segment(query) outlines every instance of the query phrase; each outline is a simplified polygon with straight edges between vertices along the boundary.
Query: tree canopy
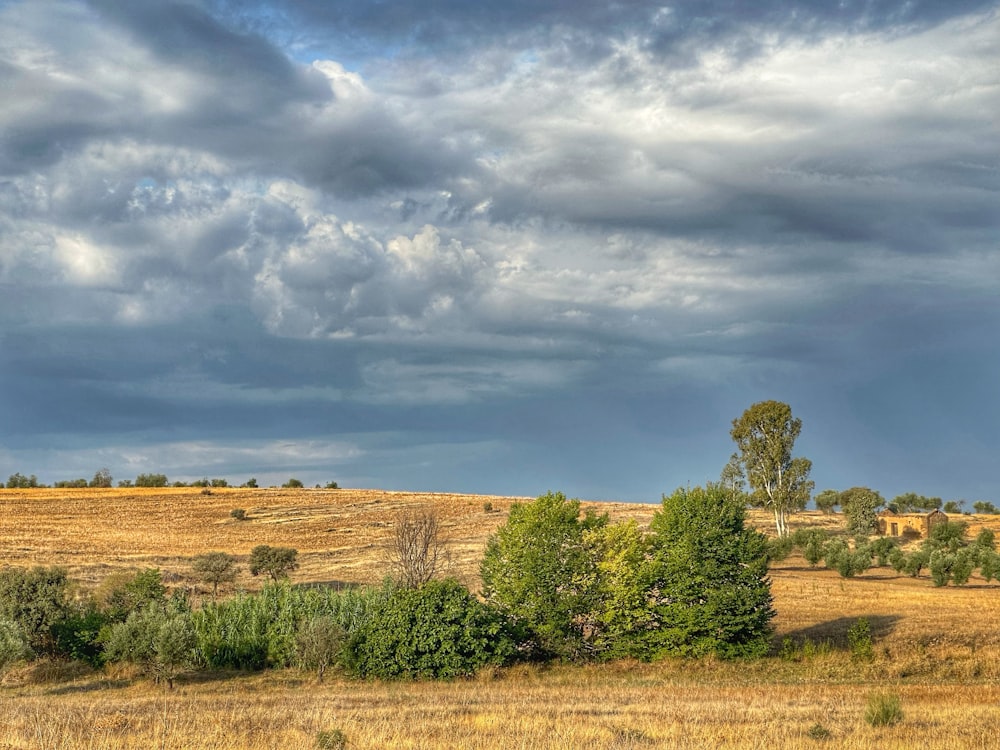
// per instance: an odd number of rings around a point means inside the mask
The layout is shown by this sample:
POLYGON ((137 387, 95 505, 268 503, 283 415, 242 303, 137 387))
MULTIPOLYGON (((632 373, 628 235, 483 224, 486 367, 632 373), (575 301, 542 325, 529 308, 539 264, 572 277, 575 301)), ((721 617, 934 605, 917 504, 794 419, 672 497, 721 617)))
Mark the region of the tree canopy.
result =
POLYGON ((793 511, 804 509, 815 483, 808 479, 812 464, 808 459, 792 455, 794 444, 801 430, 802 420, 792 417, 790 405, 776 401, 762 401, 754 404, 746 410, 740 418, 734 420, 731 435, 738 448, 739 460, 752 491, 751 499, 758 505, 772 509, 778 537, 788 536, 787 516, 793 511))

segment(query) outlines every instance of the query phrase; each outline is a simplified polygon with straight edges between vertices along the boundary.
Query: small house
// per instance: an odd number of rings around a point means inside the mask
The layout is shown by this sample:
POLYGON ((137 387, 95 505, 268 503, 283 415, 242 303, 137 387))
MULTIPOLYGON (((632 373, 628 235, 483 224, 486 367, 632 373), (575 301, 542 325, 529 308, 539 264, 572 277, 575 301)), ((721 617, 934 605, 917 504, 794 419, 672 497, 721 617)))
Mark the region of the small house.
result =
POLYGON ((880 535, 894 537, 928 538, 933 525, 948 522, 948 516, 940 510, 936 510, 925 513, 897 513, 888 509, 877 514, 878 531, 880 535))

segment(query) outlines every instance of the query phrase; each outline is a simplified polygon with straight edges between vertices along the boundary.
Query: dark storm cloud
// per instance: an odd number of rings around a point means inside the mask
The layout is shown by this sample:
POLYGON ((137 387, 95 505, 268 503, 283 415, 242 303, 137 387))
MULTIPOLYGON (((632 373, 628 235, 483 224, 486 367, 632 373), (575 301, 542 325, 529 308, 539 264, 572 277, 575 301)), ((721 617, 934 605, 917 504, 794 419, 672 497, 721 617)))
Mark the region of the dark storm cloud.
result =
MULTIPOLYGON (((0 463, 79 466, 120 462, 130 470, 212 474, 295 467, 328 482, 326 466, 348 467, 359 483, 520 492, 559 488, 635 498, 713 476, 730 452, 728 422, 755 398, 783 398, 812 419, 829 466, 863 466, 866 474, 831 471, 829 483, 877 485, 887 474, 868 458, 879 442, 898 438, 893 467, 925 455, 906 409, 921 398, 932 421, 954 412, 972 423, 999 363, 988 333, 1000 323, 997 302, 1000 165, 997 10, 992 3, 561 3, 466 3, 12 3, 0 8, 0 463), (841 437, 861 423, 871 442, 841 437)), ((968 427, 962 466, 979 475, 991 452, 979 422, 968 427)))

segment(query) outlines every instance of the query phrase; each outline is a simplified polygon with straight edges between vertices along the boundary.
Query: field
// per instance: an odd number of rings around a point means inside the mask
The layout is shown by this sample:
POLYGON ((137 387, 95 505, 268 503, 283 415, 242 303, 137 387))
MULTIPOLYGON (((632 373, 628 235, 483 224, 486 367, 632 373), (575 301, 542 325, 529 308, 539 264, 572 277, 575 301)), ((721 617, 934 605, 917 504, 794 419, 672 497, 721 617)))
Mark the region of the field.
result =
MULTIPOLYGON (((974 578, 967 587, 934 589, 926 577, 914 580, 880 569, 849 580, 793 557, 771 569, 776 608, 775 656, 751 663, 669 661, 655 664, 620 663, 585 667, 518 667, 452 683, 377 683, 329 678, 322 684, 300 671, 190 676, 171 692, 119 669, 96 673, 77 666, 40 662, 11 670, 0 685, 0 748, 319 748, 322 732, 342 731, 349 748, 803 748, 989 748, 1000 734, 1000 587, 974 578), (881 691, 900 696, 905 719, 894 727, 871 727, 863 718, 870 696, 881 691), (871 621, 876 653, 872 662, 853 661, 846 647, 847 631, 862 616, 871 621)), ((487 537, 504 519, 512 498, 347 490, 256 490, 183 488, 162 490, 0 490, 0 565, 59 564, 84 588, 95 586, 111 571, 157 566, 170 584, 207 596, 190 575, 190 557, 216 548, 245 557, 257 543, 296 547, 302 560, 294 581, 351 584, 378 582, 387 572, 384 547, 398 513, 417 506, 434 507, 449 539, 450 572, 475 590, 477 565, 487 537), (233 508, 246 508, 248 521, 229 517, 233 508)), ((657 506, 601 503, 592 507, 647 524, 657 506)), ((793 518, 793 525, 836 524, 838 518, 806 513, 793 518)), ((235 586, 252 590, 261 583, 244 572, 235 586)), ((766 530, 768 517, 754 514, 750 520, 766 530)), ((973 530, 991 519, 971 518, 973 530)))

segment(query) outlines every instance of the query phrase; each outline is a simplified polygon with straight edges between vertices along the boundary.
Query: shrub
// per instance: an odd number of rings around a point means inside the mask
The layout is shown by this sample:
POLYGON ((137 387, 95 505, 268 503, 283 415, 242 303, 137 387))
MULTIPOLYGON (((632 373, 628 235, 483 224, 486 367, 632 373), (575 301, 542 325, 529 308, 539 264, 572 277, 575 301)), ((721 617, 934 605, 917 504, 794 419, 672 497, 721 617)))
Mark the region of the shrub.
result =
POLYGON ((827 728, 820 724, 818 723, 812 725, 806 733, 809 738, 816 740, 824 740, 829 739, 832 735, 831 731, 827 728))
POLYGON ((416 588, 430 581, 434 576, 443 560, 444 546, 436 513, 432 509, 402 513, 397 516, 388 547, 389 562, 397 577, 397 581, 402 585, 411 588, 416 588))
POLYGON ((340 489, 339 484, 335 481, 330 481, 332 482, 328 482, 325 486, 325 489, 340 489))
POLYGON ((166 588, 162 580, 162 573, 154 567, 138 571, 114 573, 105 578, 95 591, 94 597, 97 608, 113 622, 124 622, 131 613, 142 609, 151 604, 164 605, 166 598, 166 588))
POLYGON ((305 618, 300 622, 297 632, 295 642, 297 665, 303 669, 315 670, 319 681, 323 680, 326 670, 331 666, 341 661, 346 638, 346 631, 330 615, 314 615, 305 618))
POLYGON ((247 516, 246 510, 242 508, 237 508, 230 511, 230 516, 237 521, 241 521, 246 520, 247 516))
POLYGON ((331 730, 323 730, 318 732, 316 736, 316 747, 320 750, 345 750, 347 747, 347 738, 344 732, 338 728, 331 730))
POLYGON ((295 478, 290 478, 287 482, 282 485, 282 488, 303 488, 304 486, 303 482, 295 478))
POLYGON ((766 548, 768 561, 776 562, 785 560, 791 553, 794 548, 795 544, 791 536, 775 537, 768 540, 766 548))
POLYGON ((469 676, 487 665, 502 665, 511 661, 517 653, 517 646, 505 620, 497 611, 476 599, 455 580, 430 581, 418 589, 389 587, 384 601, 358 629, 351 639, 347 656, 348 666, 356 675, 384 679, 431 679, 469 676))
POLYGON ((897 694, 883 693, 875 693, 869 697, 864 714, 865 721, 873 727, 892 726, 902 721, 903 717, 900 698, 897 694))
POLYGON ((56 652, 56 645, 52 630, 55 625, 66 619, 70 612, 67 575, 64 569, 56 567, 36 567, 31 569, 11 568, 0 570, 0 618, 16 623, 31 649, 37 652, 52 654, 56 652))
POLYGON ((870 623, 867 618, 861 617, 848 629, 847 637, 852 659, 859 661, 869 661, 874 658, 874 651, 870 623))
POLYGON ((24 632, 18 623, 10 619, 0 617, 0 672, 4 671, 7 667, 31 655, 31 650, 24 632))
POLYGON ((179 672, 194 666, 195 659, 196 636, 190 612, 170 612, 167 608, 151 604, 144 609, 131 613, 125 622, 113 625, 102 635, 107 659, 112 662, 126 662, 138 665, 157 681, 165 680, 170 688, 179 672))

